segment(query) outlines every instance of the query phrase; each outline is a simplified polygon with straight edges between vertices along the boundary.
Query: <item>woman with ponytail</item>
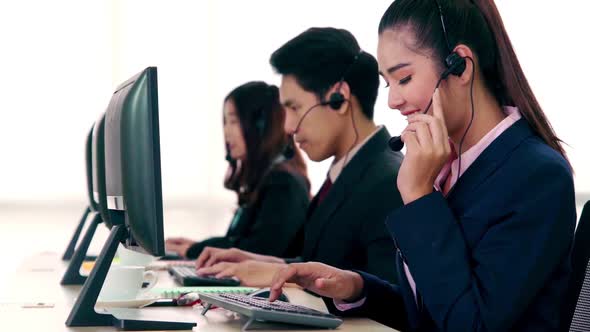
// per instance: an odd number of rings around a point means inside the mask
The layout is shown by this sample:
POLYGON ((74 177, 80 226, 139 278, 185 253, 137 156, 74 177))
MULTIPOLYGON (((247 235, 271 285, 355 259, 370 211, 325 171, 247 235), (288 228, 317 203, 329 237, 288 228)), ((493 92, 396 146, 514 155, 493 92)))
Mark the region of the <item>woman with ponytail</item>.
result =
POLYGON ((388 105, 408 117, 408 125, 392 147, 401 148, 401 142, 407 146, 406 154, 396 181, 405 205, 388 215, 386 225, 397 246, 398 284, 390 284, 364 272, 341 270, 315 263, 292 265, 275 275, 270 299, 275 299, 285 281, 295 282, 330 299, 326 304, 338 315, 364 315, 401 330, 426 331, 558 331, 562 323, 560 312, 570 273, 570 256, 576 216, 572 170, 562 146, 533 93, 522 70, 493 0, 396 0, 383 15, 379 27, 378 63, 381 75, 388 85, 388 105))
POLYGON ((239 206, 232 220, 225 236, 206 239, 198 242, 184 237, 166 239, 166 250, 176 252, 187 258, 196 258, 205 247, 226 248, 237 248, 260 254, 280 256, 294 255, 298 252, 292 252, 296 236, 303 226, 309 202, 309 184, 305 163, 297 146, 291 146, 292 152, 285 153, 288 142, 288 136, 284 129, 285 112, 280 103, 278 87, 261 82, 256 81, 244 84, 231 91, 225 99, 223 113, 224 134, 226 145, 226 158, 229 164, 224 184, 226 188, 236 192, 239 206))

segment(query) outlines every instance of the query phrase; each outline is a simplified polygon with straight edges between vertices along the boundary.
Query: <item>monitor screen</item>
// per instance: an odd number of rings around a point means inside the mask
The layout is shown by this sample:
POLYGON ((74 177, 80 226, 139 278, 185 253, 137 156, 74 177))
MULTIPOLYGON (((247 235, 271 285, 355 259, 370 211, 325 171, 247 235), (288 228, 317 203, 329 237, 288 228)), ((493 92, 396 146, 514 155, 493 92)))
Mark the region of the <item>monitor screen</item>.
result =
POLYGON ((128 248, 148 253, 155 256, 164 256, 164 243, 161 179, 158 106, 157 73, 156 67, 148 67, 119 86, 114 93, 107 108, 104 124, 104 138, 106 198, 110 222, 114 225, 125 225, 129 233, 125 244, 128 248))

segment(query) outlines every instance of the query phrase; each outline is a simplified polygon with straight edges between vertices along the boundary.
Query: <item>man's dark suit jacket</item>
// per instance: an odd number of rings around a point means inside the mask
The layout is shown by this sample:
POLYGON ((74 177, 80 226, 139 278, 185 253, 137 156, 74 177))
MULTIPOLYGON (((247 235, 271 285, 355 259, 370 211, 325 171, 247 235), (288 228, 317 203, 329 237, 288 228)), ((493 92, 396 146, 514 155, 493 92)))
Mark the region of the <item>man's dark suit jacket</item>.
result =
POLYGON ((319 205, 317 194, 311 202, 307 220, 301 233, 302 241, 298 242, 301 254, 297 259, 287 261, 316 261, 343 269, 355 269, 368 272, 388 281, 395 282, 397 278, 395 263, 395 247, 384 223, 389 212, 403 205, 396 183, 397 175, 403 157, 401 153, 391 151, 388 146, 389 132, 383 127, 361 147, 344 168, 321 203, 319 205))

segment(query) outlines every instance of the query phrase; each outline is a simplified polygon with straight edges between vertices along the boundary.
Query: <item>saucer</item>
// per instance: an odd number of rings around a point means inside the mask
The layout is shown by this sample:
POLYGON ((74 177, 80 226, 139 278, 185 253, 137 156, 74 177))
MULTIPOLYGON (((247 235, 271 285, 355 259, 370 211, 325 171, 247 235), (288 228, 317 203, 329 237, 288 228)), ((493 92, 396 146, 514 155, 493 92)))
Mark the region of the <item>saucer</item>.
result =
POLYGON ((108 308, 140 308, 151 304, 162 298, 158 295, 152 294, 148 294, 135 299, 115 300, 104 300, 98 299, 96 303, 95 307, 108 308))

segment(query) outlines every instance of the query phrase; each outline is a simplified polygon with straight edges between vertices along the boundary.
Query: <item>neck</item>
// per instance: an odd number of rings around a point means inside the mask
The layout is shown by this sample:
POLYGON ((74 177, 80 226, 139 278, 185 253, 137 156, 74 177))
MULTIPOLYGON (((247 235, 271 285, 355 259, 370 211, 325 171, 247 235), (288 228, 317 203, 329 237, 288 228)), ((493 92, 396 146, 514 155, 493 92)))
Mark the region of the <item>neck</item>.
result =
POLYGON ((471 101, 469 94, 465 98, 463 103, 465 106, 465 120, 460 128, 450 135, 450 138, 458 155, 459 153, 460 144, 464 134, 465 136, 461 149, 461 154, 468 150, 476 144, 489 132, 496 126, 506 117, 501 106, 493 96, 485 89, 474 89, 473 94, 474 104, 473 121, 471 127, 468 127, 472 116, 471 101), (467 134, 465 135, 466 130, 467 134))
POLYGON ((336 149, 334 163, 345 157, 348 152, 356 146, 360 144, 375 131, 377 127, 373 121, 368 119, 357 111, 354 115, 354 119, 358 135, 357 139, 354 128, 351 121, 349 121, 349 124, 344 131, 344 133, 338 140, 340 143, 336 149))

